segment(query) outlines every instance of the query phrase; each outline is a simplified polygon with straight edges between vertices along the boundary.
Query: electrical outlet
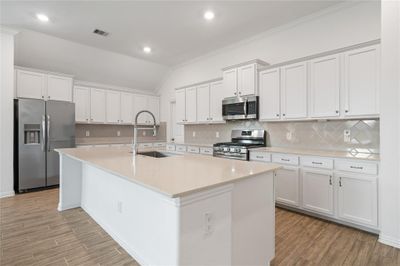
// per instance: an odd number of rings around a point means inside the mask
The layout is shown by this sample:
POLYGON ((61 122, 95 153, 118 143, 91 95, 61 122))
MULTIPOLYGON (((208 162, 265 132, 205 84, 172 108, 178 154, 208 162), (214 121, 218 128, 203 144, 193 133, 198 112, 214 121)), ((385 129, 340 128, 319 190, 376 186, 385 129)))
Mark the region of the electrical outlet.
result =
POLYGON ((86 130, 85 135, 87 137, 91 136, 90 135, 90 131, 88 130, 86 130))
POLYGON ((219 132, 217 130, 216 134, 216 138, 219 138, 220 136, 219 132))
POLYGON ((146 131, 143 131, 142 135, 145 136, 146 136, 146 131))
POLYGON ((291 140, 292 138, 292 131, 291 133, 290 131, 286 133, 286 138, 287 140, 291 140))
POLYGON ((213 230, 213 223, 214 218, 212 213, 205 213, 204 216, 205 220, 204 229, 204 236, 208 236, 212 234, 213 230))
POLYGON ((118 138, 121 134, 119 130, 118 129, 117 133, 118 138))
POLYGON ((194 137, 196 136, 196 132, 194 130, 192 133, 193 138, 194 137))
POLYGON ((351 142, 351 131, 349 129, 345 129, 347 130, 344 130, 344 142, 348 143, 351 142))
POLYGON ((117 209, 118 213, 122 213, 122 209, 123 211, 122 207, 122 203, 123 202, 119 201, 117 203, 117 209))

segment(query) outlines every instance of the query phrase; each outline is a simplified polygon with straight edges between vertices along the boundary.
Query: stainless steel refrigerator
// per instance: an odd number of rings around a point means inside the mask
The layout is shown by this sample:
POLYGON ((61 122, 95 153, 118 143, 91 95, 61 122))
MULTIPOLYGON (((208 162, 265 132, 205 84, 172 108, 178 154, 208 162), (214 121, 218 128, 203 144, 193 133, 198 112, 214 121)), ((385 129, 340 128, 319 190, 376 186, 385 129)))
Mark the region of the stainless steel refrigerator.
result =
POLYGON ((69 102, 36 100, 32 99, 15 99, 14 104, 14 185, 16 192, 24 192, 36 188, 41 188, 58 185, 59 183, 59 162, 58 153, 53 150, 57 148, 68 148, 75 147, 75 104, 69 102))

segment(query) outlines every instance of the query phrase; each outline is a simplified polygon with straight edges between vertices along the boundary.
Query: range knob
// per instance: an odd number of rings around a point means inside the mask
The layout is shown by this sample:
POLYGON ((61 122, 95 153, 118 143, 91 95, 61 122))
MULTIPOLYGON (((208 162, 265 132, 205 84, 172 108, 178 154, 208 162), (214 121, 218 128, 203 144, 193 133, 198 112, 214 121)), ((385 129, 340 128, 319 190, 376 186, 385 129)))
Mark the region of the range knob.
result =
POLYGON ((228 147, 224 147, 223 150, 224 151, 229 151, 229 148, 228 147))
POLYGON ((230 152, 235 152, 237 150, 234 148, 230 148, 230 152))

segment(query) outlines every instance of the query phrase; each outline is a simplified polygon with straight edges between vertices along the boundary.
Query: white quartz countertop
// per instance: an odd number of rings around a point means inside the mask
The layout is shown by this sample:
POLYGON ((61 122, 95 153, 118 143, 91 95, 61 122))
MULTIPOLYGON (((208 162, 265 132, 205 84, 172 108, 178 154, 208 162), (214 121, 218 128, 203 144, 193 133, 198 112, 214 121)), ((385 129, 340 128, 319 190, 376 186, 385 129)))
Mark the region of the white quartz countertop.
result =
POLYGON ((273 147, 263 147, 261 148, 255 148, 250 150, 253 151, 265 152, 278 153, 284 153, 301 155, 316 156, 329 157, 349 159, 355 159, 365 160, 380 161, 380 154, 368 153, 355 152, 337 151, 320 150, 304 149, 295 148, 273 147))
POLYGON ((247 178, 263 173, 276 170, 280 168, 278 164, 251 162, 219 158, 208 156, 191 154, 177 155, 169 157, 159 158, 155 158, 141 155, 137 155, 135 160, 127 147, 111 147, 97 148, 93 147, 82 149, 73 148, 65 149, 58 149, 57 152, 88 164, 99 168, 103 170, 144 186, 170 197, 178 197, 217 186, 234 182, 242 179, 247 178))

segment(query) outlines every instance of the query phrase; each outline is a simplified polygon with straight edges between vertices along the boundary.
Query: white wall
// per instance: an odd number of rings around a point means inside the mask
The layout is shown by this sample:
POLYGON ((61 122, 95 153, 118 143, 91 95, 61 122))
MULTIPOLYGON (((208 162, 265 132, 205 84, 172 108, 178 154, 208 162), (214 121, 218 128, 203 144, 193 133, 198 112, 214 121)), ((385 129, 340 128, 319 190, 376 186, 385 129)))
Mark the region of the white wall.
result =
POLYGON ((381 130, 380 134, 381 140, 381 164, 379 185, 380 191, 380 220, 381 228, 380 241, 387 244, 400 247, 400 140, 399 142, 400 132, 400 50, 400 2, 392 1, 382 1, 382 41, 381 45, 382 57, 380 104, 381 112, 380 126, 381 130))
POLYGON ((0 197, 10 196, 14 195, 13 184, 13 120, 14 72, 14 36, 15 32, 10 31, 6 29, 2 29, 1 32, 0 46, 1 54, 1 65, 0 76, 1 80, 0 101, 0 197))
POLYGON ((364 2, 360 3, 349 3, 331 8, 268 32, 259 35, 253 38, 220 50, 174 69, 158 89, 161 96, 161 121, 168 121, 169 107, 168 103, 174 96, 174 89, 183 86, 222 76, 221 68, 256 58, 261 59, 271 64, 282 62, 318 53, 348 46, 380 38, 380 2, 364 2))
POLYGON ((141 90, 153 91, 156 86, 167 72, 167 67, 162 65, 136 58, 117 53, 104 50, 33 31, 24 30, 15 36, 15 63, 16 65, 75 75, 75 79, 80 80, 120 86, 141 90))

